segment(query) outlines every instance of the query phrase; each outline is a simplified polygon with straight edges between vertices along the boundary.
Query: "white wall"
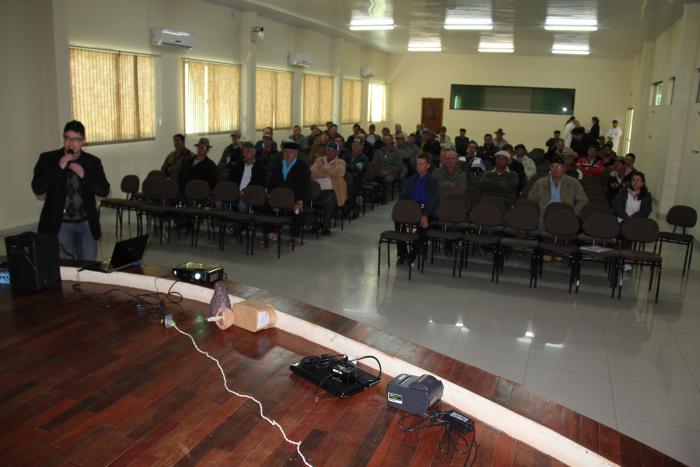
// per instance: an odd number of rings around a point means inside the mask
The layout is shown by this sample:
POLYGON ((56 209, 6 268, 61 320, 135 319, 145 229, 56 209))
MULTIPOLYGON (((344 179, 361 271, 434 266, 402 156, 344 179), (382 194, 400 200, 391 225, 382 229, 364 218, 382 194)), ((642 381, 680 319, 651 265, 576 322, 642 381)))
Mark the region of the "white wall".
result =
POLYGON ((588 129, 592 115, 601 119, 601 131, 606 133, 612 119, 618 119, 623 127, 629 94, 631 60, 609 60, 586 57, 579 58, 555 57, 532 57, 491 54, 468 55, 421 53, 400 56, 391 56, 388 62, 390 91, 390 123, 401 123, 405 129, 412 129, 420 122, 421 97, 444 98, 443 123, 452 137, 456 136, 460 127, 466 128, 468 136, 481 142, 485 133, 501 128, 507 133, 505 137, 511 144, 522 143, 529 148, 542 147, 554 129, 562 129, 568 116, 526 114, 521 113, 456 110, 449 110, 450 84, 464 84, 576 88, 575 113, 582 125, 588 129))

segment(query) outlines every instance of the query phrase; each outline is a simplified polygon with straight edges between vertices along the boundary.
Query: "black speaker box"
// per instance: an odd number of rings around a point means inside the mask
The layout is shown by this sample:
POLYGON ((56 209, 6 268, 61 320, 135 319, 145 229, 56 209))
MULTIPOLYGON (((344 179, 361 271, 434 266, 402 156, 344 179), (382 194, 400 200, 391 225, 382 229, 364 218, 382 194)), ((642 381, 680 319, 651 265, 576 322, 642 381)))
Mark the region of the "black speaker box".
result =
POLYGON ((26 232, 21 234, 7 237, 5 239, 8 266, 11 284, 19 288, 34 291, 38 291, 58 284, 60 279, 58 240, 53 236, 31 232, 26 232))

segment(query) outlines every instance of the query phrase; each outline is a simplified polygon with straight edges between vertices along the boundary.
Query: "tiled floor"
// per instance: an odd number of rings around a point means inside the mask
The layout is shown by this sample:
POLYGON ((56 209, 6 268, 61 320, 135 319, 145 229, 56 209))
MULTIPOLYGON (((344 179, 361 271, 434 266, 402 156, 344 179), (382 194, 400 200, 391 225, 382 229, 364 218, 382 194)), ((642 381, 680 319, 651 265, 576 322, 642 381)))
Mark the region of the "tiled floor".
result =
MULTIPOLYGON (((254 256, 246 256, 241 247, 230 240, 223 254, 204 234, 196 250, 183 238, 165 246, 152 241, 144 261, 152 265, 171 266, 191 259, 224 265, 228 278, 276 292, 336 312, 523 384, 531 390, 618 429, 691 465, 700 465, 700 275, 695 271, 682 280, 679 268, 681 248, 664 247, 665 266, 659 305, 648 299, 648 270, 626 277, 622 300, 611 300, 603 272, 597 265, 586 265, 579 295, 567 293, 565 265, 556 261, 545 265, 544 278, 536 291, 527 287, 527 271, 517 258, 508 263, 500 284, 491 284, 488 258, 470 260, 469 268, 460 280, 451 278, 451 262, 442 257, 408 282, 406 266, 387 268, 384 255, 381 276, 377 277, 377 240, 379 231, 391 228, 389 207, 380 207, 329 237, 314 238, 292 253, 285 246, 279 261, 270 250, 258 249, 254 256)), ((114 242, 112 213, 106 210, 103 217, 104 236, 100 246, 102 256, 108 256, 114 242)))

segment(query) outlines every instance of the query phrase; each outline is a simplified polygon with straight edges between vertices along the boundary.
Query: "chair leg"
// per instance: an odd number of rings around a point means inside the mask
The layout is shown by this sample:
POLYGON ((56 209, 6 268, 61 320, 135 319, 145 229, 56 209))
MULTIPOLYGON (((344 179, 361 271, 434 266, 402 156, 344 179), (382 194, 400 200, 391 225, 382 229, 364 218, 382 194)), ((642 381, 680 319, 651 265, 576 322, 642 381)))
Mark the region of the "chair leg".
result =
POLYGON ((452 246, 453 254, 453 266, 452 277, 455 278, 456 274, 457 257, 458 243, 459 242, 453 242, 452 246))
POLYGON ((381 261, 381 240, 379 240, 378 245, 378 259, 377 264, 378 274, 378 278, 380 275, 381 266, 380 268, 381 261))
POLYGON ((682 272, 682 276, 686 275, 685 274, 688 261, 689 254, 692 243, 688 243, 687 245, 686 243, 686 251, 685 251, 683 267, 682 272))
POLYGON ((658 270, 657 285, 655 297, 655 303, 658 303, 659 293, 661 280, 662 270, 662 265, 660 262, 658 265, 658 270))
POLYGON ((651 291, 652 289, 653 282, 655 270, 655 265, 653 264, 651 264, 650 269, 650 278, 649 282, 648 291, 651 291))

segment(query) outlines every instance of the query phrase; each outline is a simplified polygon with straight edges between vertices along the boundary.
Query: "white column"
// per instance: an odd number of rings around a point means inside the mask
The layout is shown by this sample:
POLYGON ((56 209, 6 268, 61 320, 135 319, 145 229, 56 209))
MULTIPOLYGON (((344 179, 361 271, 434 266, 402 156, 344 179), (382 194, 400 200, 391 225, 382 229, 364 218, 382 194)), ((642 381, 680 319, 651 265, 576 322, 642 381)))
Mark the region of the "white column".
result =
POLYGON ((340 38, 333 39, 332 56, 333 91, 333 106, 332 119, 340 128, 342 113, 342 93, 343 67, 344 39, 340 38))
POLYGON ((241 132, 242 136, 250 141, 254 142, 256 138, 256 120, 255 105, 256 83, 256 44, 251 42, 251 28, 256 26, 257 12, 246 11, 241 14, 240 29, 241 71, 241 132))
POLYGON ((303 71, 298 69, 293 72, 292 91, 292 124, 295 125, 303 126, 302 115, 302 106, 303 84, 303 71))
POLYGON ((675 81, 670 119, 670 134, 659 208, 660 212, 664 213, 676 203, 676 199, 681 171, 681 166, 687 141, 692 137, 689 131, 688 119, 691 102, 695 102, 692 91, 696 70, 695 62, 692 58, 697 57, 698 44, 700 40, 700 4, 686 4, 684 14, 682 19, 679 50, 681 54, 678 71, 675 81))
POLYGON ((632 127, 630 146, 630 152, 635 153, 640 161, 645 157, 644 150, 648 140, 647 129, 647 117, 649 109, 649 90, 651 84, 655 44, 654 41, 645 41, 641 52, 639 82, 635 83, 637 87, 637 97, 634 103, 634 119, 632 127))

